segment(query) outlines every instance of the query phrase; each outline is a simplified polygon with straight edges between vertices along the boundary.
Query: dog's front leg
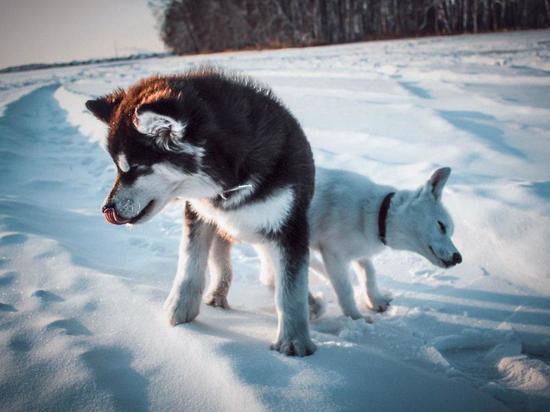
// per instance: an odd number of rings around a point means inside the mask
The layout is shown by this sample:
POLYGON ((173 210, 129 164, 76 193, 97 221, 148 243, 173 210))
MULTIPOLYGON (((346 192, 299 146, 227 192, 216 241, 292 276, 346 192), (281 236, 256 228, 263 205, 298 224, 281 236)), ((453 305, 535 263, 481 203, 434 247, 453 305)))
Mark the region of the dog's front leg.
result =
POLYGON ((275 286, 275 300, 278 317, 278 331, 276 343, 270 345, 272 349, 291 356, 308 356, 316 350, 316 345, 310 340, 308 320, 308 271, 309 251, 306 245, 301 247, 297 245, 290 246, 279 243, 270 243, 268 250, 271 255, 271 260, 276 267, 275 286))
POLYGON ((227 298, 232 279, 231 250, 232 243, 228 240, 216 233, 212 244, 209 257, 210 286, 205 298, 205 303, 211 306, 229 309, 227 298))
MULTIPOLYGON (((321 252, 325 268, 338 299, 339 303, 344 315, 351 317, 353 319, 361 319, 363 316, 358 309, 355 300, 353 287, 350 281, 349 274, 349 262, 339 254, 337 250, 326 248, 321 248, 321 252)), ((366 317, 367 322, 371 320, 366 317)))
POLYGON ((371 309, 380 312, 386 311, 389 306, 392 299, 389 295, 384 294, 380 292, 377 286, 375 267, 369 259, 359 259, 352 264, 355 271, 359 278, 359 282, 365 292, 367 306, 371 309))
POLYGON ((200 220, 197 215, 186 202, 185 213, 177 272, 170 294, 165 302, 164 307, 171 325, 189 322, 195 319, 199 313, 202 296, 205 284, 205 274, 209 251, 215 230, 214 226, 200 220))

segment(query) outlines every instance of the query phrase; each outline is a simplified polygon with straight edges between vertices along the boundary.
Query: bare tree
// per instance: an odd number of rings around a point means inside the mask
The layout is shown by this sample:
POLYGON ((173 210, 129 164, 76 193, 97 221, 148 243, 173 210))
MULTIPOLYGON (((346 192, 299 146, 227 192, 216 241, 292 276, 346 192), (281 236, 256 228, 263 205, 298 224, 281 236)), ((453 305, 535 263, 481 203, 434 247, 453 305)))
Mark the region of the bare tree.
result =
POLYGON ((175 52, 181 54, 249 48, 301 46, 349 42, 380 38, 487 31, 550 27, 550 0, 207 0, 147 0, 159 23, 161 36, 166 45, 175 52))

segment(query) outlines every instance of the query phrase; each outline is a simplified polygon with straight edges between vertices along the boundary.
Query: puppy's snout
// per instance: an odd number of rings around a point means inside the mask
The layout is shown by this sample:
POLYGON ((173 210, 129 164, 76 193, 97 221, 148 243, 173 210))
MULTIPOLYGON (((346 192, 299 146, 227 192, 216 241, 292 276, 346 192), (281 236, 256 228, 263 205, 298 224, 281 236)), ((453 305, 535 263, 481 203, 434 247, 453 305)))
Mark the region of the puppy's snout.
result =
POLYGON ((115 209, 115 207, 114 203, 105 203, 102 207, 101 209, 102 213, 107 213, 105 212, 109 210, 107 209, 115 209))
POLYGON ((452 257, 452 261, 454 265, 459 264, 462 262, 462 257, 460 253, 456 252, 455 252, 452 257))
POLYGON ((120 225, 125 224, 130 222, 130 219, 126 219, 121 217, 117 212, 114 204, 110 203, 108 203, 102 206, 102 213, 103 213, 106 220, 110 223, 116 225, 120 225))

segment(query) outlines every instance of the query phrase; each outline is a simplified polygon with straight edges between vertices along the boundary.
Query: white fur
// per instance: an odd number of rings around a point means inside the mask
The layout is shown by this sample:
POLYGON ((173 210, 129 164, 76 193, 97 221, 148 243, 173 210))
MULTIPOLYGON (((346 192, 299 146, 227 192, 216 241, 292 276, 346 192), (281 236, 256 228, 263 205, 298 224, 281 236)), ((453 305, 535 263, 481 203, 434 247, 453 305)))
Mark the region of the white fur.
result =
POLYGON ((124 173, 128 172, 130 170, 130 166, 125 155, 126 154, 120 153, 117 158, 116 162, 120 170, 124 173))
MULTIPOLYGON (((387 309, 391 298, 378 290, 375 269, 371 259, 386 246, 379 240, 378 225, 378 215, 383 198, 390 192, 396 192, 391 202, 386 223, 386 240, 389 247, 416 252, 437 265, 444 266, 444 260, 450 260, 457 250, 451 240, 454 228, 452 220, 441 203, 443 187, 450 173, 448 168, 438 169, 422 188, 415 191, 398 191, 392 187, 378 185, 362 176, 344 171, 317 168, 315 192, 308 215, 310 229, 311 269, 329 278, 334 288, 344 314, 355 319, 363 317, 370 321, 368 317, 361 314, 356 303, 350 278, 349 267, 353 267, 362 287, 367 305, 373 310, 383 311, 387 309), (444 235, 437 222, 442 222, 448 230, 444 235), (321 260, 316 257, 316 252, 320 252, 321 260)), ((256 245, 262 265, 261 281, 271 287, 275 286, 279 264, 270 245, 256 245)))
POLYGON ((451 260, 454 253, 458 252, 451 239, 454 228, 451 218, 441 203, 441 194, 451 169, 443 172, 439 169, 424 186, 416 191, 399 191, 391 187, 378 185, 359 175, 343 171, 318 168, 316 174, 316 185, 315 194, 308 215, 310 227, 310 247, 320 252, 325 265, 315 265, 316 270, 328 276, 335 290, 344 314, 353 318, 362 317, 356 305, 348 271, 352 265, 363 289, 367 305, 372 309, 382 311, 387 308, 390 298, 379 291, 376 284, 375 269, 371 259, 384 248, 378 234, 378 215, 383 198, 390 192, 397 192, 391 201, 386 222, 386 240, 389 247, 418 253, 437 265, 444 267, 444 260, 451 260), (447 226, 447 233, 443 234, 439 227, 438 220, 447 226), (436 254, 431 252, 430 245, 436 254))
POLYGON ((208 291, 204 300, 206 304, 216 307, 221 307, 225 309, 229 308, 227 297, 232 278, 231 255, 230 257, 231 242, 228 240, 217 235, 213 241, 210 251, 211 258, 209 261, 210 283, 211 287, 208 291))
POLYGON ((145 111, 135 115, 134 124, 137 130, 141 133, 152 137, 156 145, 161 149, 168 152, 181 153, 186 153, 194 156, 200 160, 204 155, 204 149, 195 145, 189 143, 184 139, 185 131, 187 127, 187 123, 150 111, 145 111))
POLYGON ((171 325, 193 321, 199 313, 202 295, 205 285, 205 274, 210 246, 215 230, 214 226, 205 224, 200 226, 199 233, 195 234, 196 239, 188 243, 189 234, 184 225, 180 247, 177 273, 173 283, 171 291, 164 304, 164 309, 168 315, 168 319, 171 325))
POLYGON ((225 210, 214 208, 209 201, 202 199, 191 200, 190 202, 194 210, 205 220, 215 223, 218 227, 231 236, 237 239, 252 243, 257 243, 264 238, 257 232, 262 231, 277 231, 285 222, 292 208, 294 199, 294 193, 291 187, 287 187, 278 190, 265 200, 247 204, 237 209, 225 210))
POLYGON ((152 168, 152 173, 138 177, 132 184, 128 185, 120 182, 111 200, 116 206, 118 213, 125 218, 132 218, 140 214, 150 201, 154 201, 154 205, 151 211, 142 218, 144 222, 160 211, 168 202, 177 197, 190 198, 215 197, 222 189, 210 177, 202 173, 187 174, 167 162, 154 164, 152 168))

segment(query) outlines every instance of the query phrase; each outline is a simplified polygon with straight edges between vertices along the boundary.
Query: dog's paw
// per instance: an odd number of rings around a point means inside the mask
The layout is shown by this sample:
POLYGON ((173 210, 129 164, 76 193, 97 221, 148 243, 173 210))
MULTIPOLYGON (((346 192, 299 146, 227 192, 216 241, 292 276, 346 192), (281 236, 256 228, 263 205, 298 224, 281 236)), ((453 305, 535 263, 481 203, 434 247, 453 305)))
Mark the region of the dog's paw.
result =
POLYGON ((301 357, 308 356, 314 353, 317 348, 315 344, 308 338, 303 337, 299 338, 295 338, 285 339, 281 339, 271 345, 270 348, 271 350, 275 350, 281 353, 288 356, 297 356, 301 357))
POLYGON ((219 307, 225 309, 230 309, 226 296, 220 294, 216 294, 212 293, 214 294, 207 294, 207 295, 204 300, 205 304, 206 304, 213 307, 219 307))
POLYGON ((364 315, 359 312, 356 313, 345 315, 351 318, 353 320, 357 320, 361 319, 365 321, 367 323, 371 324, 373 323, 373 319, 368 315, 364 315))
POLYGON ((164 308, 169 324, 173 326, 178 324, 191 322, 198 316, 200 309, 200 296, 188 295, 190 294, 174 295, 170 294, 164 304, 164 308))
POLYGON ((366 323, 371 324, 373 323, 373 319, 369 316, 367 315, 365 315, 362 317, 366 323))
POLYGON ((391 295, 387 294, 379 293, 368 295, 370 296, 367 303, 369 308, 374 311, 379 312, 385 312, 388 308, 392 300, 391 295))

